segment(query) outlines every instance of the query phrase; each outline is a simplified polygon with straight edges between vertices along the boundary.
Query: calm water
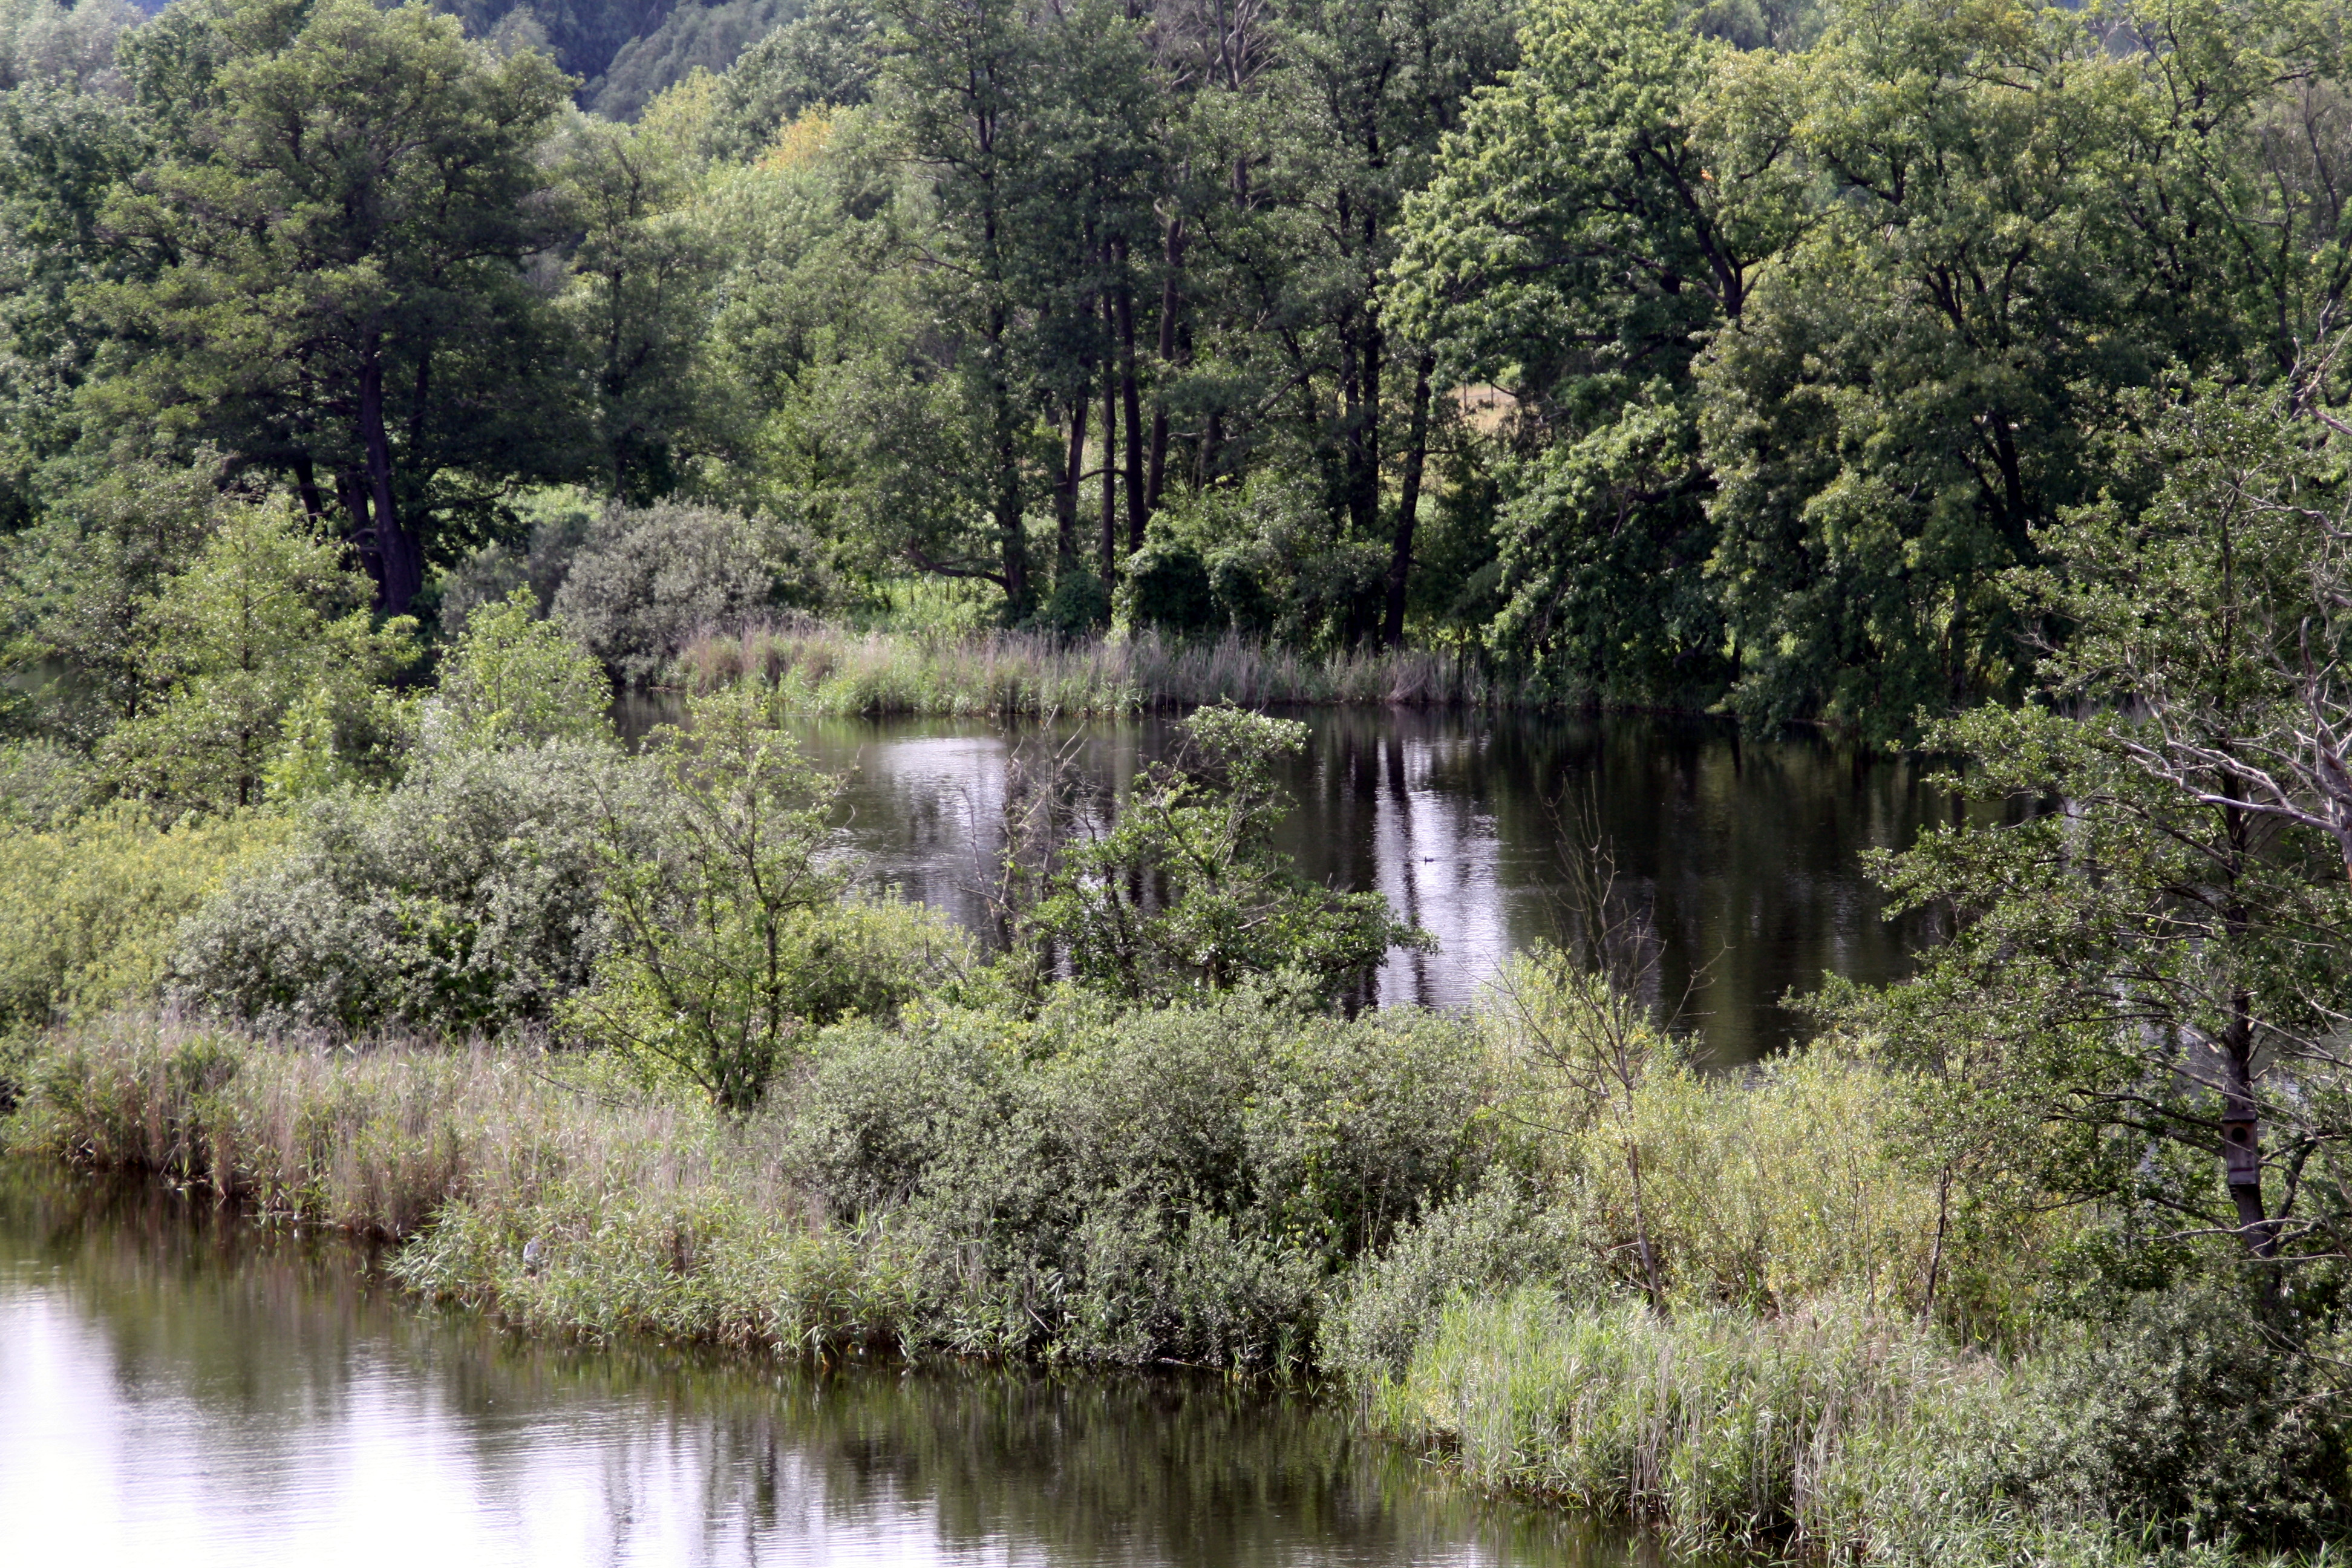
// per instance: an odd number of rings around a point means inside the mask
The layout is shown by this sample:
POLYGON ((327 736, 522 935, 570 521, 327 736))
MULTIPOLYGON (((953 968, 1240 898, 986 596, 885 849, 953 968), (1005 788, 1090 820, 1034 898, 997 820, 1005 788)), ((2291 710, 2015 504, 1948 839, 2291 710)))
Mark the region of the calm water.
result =
MULTIPOLYGON (((1283 828, 1284 846, 1317 878, 1351 889, 1375 888, 1441 941, 1437 955, 1396 953, 1378 981, 1381 1000, 1466 1005, 1505 953, 1559 929, 1564 857, 1575 851, 1564 821, 1597 822, 1624 889, 1644 911, 1657 942, 1660 991, 1718 1062, 1746 1061, 1788 1042, 1803 1025, 1780 1001, 1833 973, 1870 983, 1899 977, 1922 933, 1914 922, 1886 922, 1859 860, 1864 849, 1907 846, 1924 823, 1951 809, 1910 760, 1867 761, 1813 737, 1742 742, 1729 726, 1694 721, 1320 710, 1304 714, 1313 739, 1288 782, 1299 804, 1283 828)), ((1076 742, 1075 763, 1097 794, 1114 795, 1174 742, 1172 722, 1150 719, 1040 733, 967 721, 823 722, 805 727, 806 743, 827 769, 850 772, 848 834, 884 880, 975 924, 984 913, 979 889, 999 853, 1008 760, 1076 742)))
POLYGON ((422 1312, 377 1288, 350 1247, 262 1234, 157 1190, 91 1184, 0 1165, 0 1563, 366 1565, 794 1563, 1166 1565, 1479 1564, 1603 1568, 1657 1560, 1608 1530, 1472 1500, 1402 1450, 1355 1437, 1337 1413, 1215 1383, 799 1369, 652 1351, 588 1352, 521 1342, 462 1316, 422 1312))

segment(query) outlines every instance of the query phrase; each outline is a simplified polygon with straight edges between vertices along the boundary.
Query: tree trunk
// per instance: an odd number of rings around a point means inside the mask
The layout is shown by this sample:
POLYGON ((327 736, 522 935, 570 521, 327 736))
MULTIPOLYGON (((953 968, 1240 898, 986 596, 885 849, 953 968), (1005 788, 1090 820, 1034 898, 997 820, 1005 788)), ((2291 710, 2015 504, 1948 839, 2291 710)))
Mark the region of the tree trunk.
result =
POLYGON ((2233 1017, 2218 1044, 2222 1058, 2222 1156, 2226 1184, 2236 1211, 2240 1236, 2250 1256, 2269 1259, 2276 1251, 2276 1226, 2267 1215, 2262 1187, 2259 1107, 2252 1089, 2251 1065, 2253 1045, 2249 997, 2234 998, 2233 1017))
MULTIPOLYGON (((1132 289, 1122 267, 1116 294, 1120 360, 1119 372, 1121 411, 1124 424, 1125 466, 1128 514, 1128 547, 1130 552, 1143 547, 1146 512, 1139 394, 1137 378, 1132 289)), ((1126 261, 1125 247, 1118 247, 1119 260, 1126 261)))
POLYGON ((315 526, 320 523, 326 514, 323 499, 317 486, 315 468, 309 452, 302 452, 294 458, 292 465, 298 495, 303 504, 308 520, 315 526))
MULTIPOLYGON (((1157 349, 1164 389, 1167 373, 1177 358, 1180 339, 1178 322, 1181 300, 1180 284, 1185 241, 1183 219, 1179 215, 1165 223, 1163 244, 1163 273, 1157 349)), ((1157 510, 1162 498, 1169 438, 1169 417, 1164 397, 1156 401, 1151 425, 1144 500, 1148 509, 1157 510)))
POLYGON ((394 500, 392 462, 384 420, 382 358, 378 346, 371 341, 364 351, 360 376, 358 419, 364 461, 367 495, 372 505, 375 555, 381 568, 377 580, 377 607, 387 615, 404 615, 422 585, 423 562, 416 540, 401 525, 394 500))
POLYGON ((1055 489, 1056 542, 1056 572, 1068 570, 1078 557, 1076 519, 1085 454, 1089 391, 1082 385, 1072 401, 1064 468, 1055 489))
POLYGON ((1365 329, 1360 373, 1360 399, 1356 414, 1352 449, 1358 467, 1352 478, 1356 520, 1361 536, 1377 536, 1380 491, 1381 392, 1381 361, 1384 351, 1384 335, 1376 317, 1370 317, 1365 329))
MULTIPOLYGON (((1100 552, 1103 581, 1107 591, 1116 582, 1118 567, 1115 451, 1118 428, 1118 377, 1110 372, 1109 356, 1107 352, 1103 382, 1103 426, 1100 469, 1100 552)), ((1115 310, 1108 292, 1102 301, 1107 346, 1116 339, 1115 310)))
POLYGON ((1402 489, 1395 525, 1381 642, 1393 647, 1402 644, 1418 506, 1425 468, 1433 354, 1424 351, 1416 362, 1414 390, 1402 489))

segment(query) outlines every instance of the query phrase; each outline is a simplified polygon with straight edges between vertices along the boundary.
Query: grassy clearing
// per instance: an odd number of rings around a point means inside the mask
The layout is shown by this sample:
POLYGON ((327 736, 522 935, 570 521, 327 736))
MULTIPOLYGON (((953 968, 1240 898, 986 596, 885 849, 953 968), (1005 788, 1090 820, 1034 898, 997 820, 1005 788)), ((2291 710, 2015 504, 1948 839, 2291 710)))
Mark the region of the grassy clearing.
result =
POLYGON ((932 636, 855 631, 815 625, 772 625, 699 637, 684 648, 667 670, 669 682, 694 691, 711 691, 750 678, 779 689, 793 710, 831 716, 1106 716, 1229 701, 1244 706, 1340 705, 1467 707, 1525 705, 1531 694, 1496 683, 1470 658, 1453 652, 1421 650, 1307 655, 1228 637, 1211 642, 1173 642, 1148 634, 1128 640, 1063 644, 1047 636, 1004 631, 932 636))

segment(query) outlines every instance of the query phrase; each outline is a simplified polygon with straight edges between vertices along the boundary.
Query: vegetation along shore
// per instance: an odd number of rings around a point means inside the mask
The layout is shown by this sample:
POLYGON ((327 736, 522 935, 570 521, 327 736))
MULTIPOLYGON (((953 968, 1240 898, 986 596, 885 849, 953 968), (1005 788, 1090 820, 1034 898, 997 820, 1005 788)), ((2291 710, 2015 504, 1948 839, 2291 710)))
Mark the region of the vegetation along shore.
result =
POLYGON ((1855 1564, 2323 1563, 2352 1528, 2352 152, 2342 0, 1294 0, 1240 6, 967 0, 747 0, 657 6, 349 0, 0 0, 0 1140, 10 1157, 156 1175, 247 1212, 382 1237, 404 1288, 542 1333, 707 1342, 763 1356, 985 1358, 1294 1381, 1492 1489, 1651 1523, 1688 1547, 1855 1564), (1949 760, 1950 813, 1869 870, 1928 939, 1899 984, 1811 990, 1806 1043, 1738 1073, 1705 1068, 1660 986, 1650 897, 1563 808, 1561 918, 1461 1011, 1366 1006, 1380 965, 1433 940, 1380 893, 1309 879, 1278 848, 1299 703, 1673 710, 1949 760), (1013 724, 975 927, 896 895, 838 832, 839 787, 794 742, 803 716, 1117 717, 1156 710, 1176 741, 1108 800, 1083 789, 1051 726, 1013 724), (652 689, 672 721, 623 742, 614 698, 652 689))

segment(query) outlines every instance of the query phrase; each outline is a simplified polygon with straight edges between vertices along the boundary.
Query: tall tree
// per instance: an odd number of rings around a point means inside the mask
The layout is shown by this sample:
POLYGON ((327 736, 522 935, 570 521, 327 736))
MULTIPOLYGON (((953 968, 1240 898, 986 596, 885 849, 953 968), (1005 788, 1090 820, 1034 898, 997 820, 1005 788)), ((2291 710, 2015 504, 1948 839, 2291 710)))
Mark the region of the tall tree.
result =
POLYGON ((543 462, 554 343, 521 264, 549 236, 545 175, 534 156, 561 100, 562 80, 541 57, 527 51, 497 60, 420 3, 382 12, 362 0, 203 0, 142 31, 124 50, 135 93, 164 129, 163 153, 113 196, 101 220, 110 238, 148 260, 152 275, 92 291, 117 334, 93 399, 109 417, 186 441, 211 440, 243 462, 289 475, 314 521, 339 515, 388 613, 406 609, 453 512, 478 511, 487 487, 543 462))

